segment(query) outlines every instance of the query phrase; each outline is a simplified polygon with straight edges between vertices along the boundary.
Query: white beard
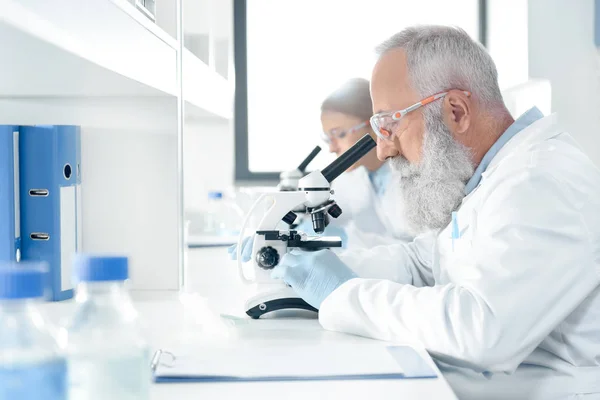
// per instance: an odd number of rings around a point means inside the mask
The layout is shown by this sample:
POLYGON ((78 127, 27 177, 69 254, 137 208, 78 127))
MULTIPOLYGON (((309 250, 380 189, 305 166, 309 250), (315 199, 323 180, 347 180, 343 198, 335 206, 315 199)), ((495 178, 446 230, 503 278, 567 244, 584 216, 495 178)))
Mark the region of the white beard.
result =
POLYGON ((451 133, 443 122, 441 114, 441 107, 431 106, 423 112, 425 123, 425 133, 421 160, 419 164, 411 164, 404 156, 397 156, 390 160, 391 168, 398 176, 402 190, 409 228, 415 235, 428 230, 437 230, 446 227, 451 219, 451 214, 460 204, 465 195, 464 191, 466 184, 475 172, 471 156, 467 148, 454 140, 451 133))

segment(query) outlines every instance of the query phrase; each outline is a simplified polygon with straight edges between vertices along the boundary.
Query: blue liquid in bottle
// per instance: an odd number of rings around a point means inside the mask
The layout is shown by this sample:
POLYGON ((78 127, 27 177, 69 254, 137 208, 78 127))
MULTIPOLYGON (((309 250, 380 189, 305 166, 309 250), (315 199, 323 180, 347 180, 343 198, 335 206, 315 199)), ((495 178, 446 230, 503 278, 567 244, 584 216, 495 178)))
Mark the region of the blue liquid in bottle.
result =
POLYGON ((40 265, 20 264, 0 264, 0 400, 66 400, 68 392, 67 383, 67 365, 55 339, 48 330, 38 306, 44 293, 46 277, 46 270, 40 265))

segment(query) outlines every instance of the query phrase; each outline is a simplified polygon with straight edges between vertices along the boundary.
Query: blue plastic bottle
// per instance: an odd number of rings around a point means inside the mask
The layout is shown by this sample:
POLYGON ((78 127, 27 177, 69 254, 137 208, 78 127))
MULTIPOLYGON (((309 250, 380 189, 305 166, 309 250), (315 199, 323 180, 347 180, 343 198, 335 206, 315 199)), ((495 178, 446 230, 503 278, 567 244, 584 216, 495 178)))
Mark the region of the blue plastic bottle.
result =
POLYGON ((128 260, 124 257, 100 257, 81 255, 76 258, 74 265, 76 278, 79 282, 76 288, 76 310, 68 329, 67 351, 69 366, 69 400, 143 400, 148 398, 151 378, 149 349, 137 321, 137 314, 124 283, 128 277, 128 260))
POLYGON ((47 273, 42 264, 14 263, 0 265, 0 399, 21 400, 66 400, 68 395, 67 384, 67 364, 54 337, 48 331, 38 307, 43 298, 46 287, 47 273))
POLYGON ((226 226, 224 218, 224 201, 222 192, 216 192, 208 192, 208 201, 204 223, 204 234, 212 236, 219 236, 224 234, 226 230, 226 226))

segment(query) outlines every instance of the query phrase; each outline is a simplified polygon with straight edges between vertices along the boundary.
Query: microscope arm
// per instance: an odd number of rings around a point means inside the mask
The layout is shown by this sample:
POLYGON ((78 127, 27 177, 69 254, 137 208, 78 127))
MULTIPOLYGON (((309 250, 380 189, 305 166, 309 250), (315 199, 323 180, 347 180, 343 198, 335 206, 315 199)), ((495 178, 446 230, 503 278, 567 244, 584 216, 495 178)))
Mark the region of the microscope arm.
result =
POLYGON ((272 198, 273 202, 265 214, 265 215, 259 224, 257 231, 270 230, 275 230, 277 226, 288 213, 292 210, 303 204, 306 200, 306 195, 304 191, 294 191, 292 192, 277 192, 268 194, 267 196, 272 198))
POLYGON ((283 192, 267 193, 260 195, 251 208, 245 218, 238 239, 236 251, 236 256, 239 276, 243 283, 250 284, 254 282, 245 276, 242 264, 242 245, 246 229, 249 222, 257 207, 265 201, 265 199, 272 198, 273 202, 261 221, 257 230, 274 230, 277 225, 288 212, 304 202, 306 198, 305 192, 295 191, 293 192, 283 192))

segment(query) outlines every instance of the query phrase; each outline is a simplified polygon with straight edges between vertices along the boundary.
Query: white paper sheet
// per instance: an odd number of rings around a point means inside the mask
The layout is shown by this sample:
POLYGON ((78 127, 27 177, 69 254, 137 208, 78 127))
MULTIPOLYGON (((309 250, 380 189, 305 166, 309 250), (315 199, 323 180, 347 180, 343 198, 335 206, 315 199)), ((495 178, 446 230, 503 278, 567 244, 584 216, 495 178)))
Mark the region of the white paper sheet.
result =
MULTIPOLYGON (((202 379, 239 378, 243 379, 278 378, 283 380, 287 378, 353 377, 360 376, 400 375, 404 372, 397 358, 385 345, 375 344, 371 345, 346 345, 324 346, 320 345, 287 347, 278 346, 233 348, 207 348, 192 355, 179 355, 175 352, 175 360, 168 354, 162 356, 155 371, 155 377, 184 379, 185 377, 202 379)), ((405 348, 416 354, 411 348, 405 348)))
POLYGON ((68 290, 73 288, 72 277, 72 267, 73 259, 77 251, 77 211, 76 186, 60 187, 60 204, 61 260, 61 291, 68 290))

